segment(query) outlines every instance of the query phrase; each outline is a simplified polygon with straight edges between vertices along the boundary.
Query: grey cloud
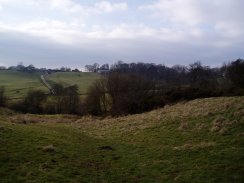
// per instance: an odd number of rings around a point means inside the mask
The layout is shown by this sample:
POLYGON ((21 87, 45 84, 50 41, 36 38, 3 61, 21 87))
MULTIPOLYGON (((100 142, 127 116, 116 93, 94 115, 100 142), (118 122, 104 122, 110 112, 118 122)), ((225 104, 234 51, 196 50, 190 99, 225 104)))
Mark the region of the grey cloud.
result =
POLYGON ((243 48, 242 43, 236 45, 230 48, 228 47, 217 47, 209 45, 202 45, 196 46, 190 43, 173 43, 168 42, 160 43, 151 42, 147 40, 105 40, 87 46, 71 45, 64 45, 52 42, 47 40, 29 36, 24 34, 14 33, 16 34, 6 33, 4 34, 0 33, 0 63, 7 63, 7 65, 14 65, 21 61, 26 65, 33 64, 39 67, 50 67, 54 68, 64 66, 80 68, 87 64, 90 64, 95 62, 102 63, 109 63, 111 64, 118 60, 123 60, 127 62, 152 62, 160 64, 172 65, 177 64, 188 64, 198 60, 201 60, 204 64, 213 65, 219 65, 224 62, 241 57, 243 58, 244 49, 243 48))
MULTIPOLYGON (((80 67, 93 62, 104 63, 112 63, 118 60, 123 60, 129 62, 152 62, 170 65, 191 63, 197 60, 202 60, 202 62, 211 65, 217 65, 243 56, 244 46, 244 25, 243 21, 244 13, 241 8, 244 6, 244 1, 240 0, 227 0, 223 1, 219 0, 174 0, 168 1, 160 0, 148 1, 150 5, 140 10, 131 12, 129 7, 126 13, 129 16, 143 17, 140 21, 132 23, 128 21, 123 22, 120 15, 112 17, 118 21, 109 22, 110 16, 101 16, 95 13, 91 19, 83 16, 84 20, 77 19, 76 15, 68 10, 74 10, 78 11, 84 4, 69 0, 62 3, 58 0, 51 0, 55 4, 42 1, 27 0, 32 3, 28 6, 24 6, 19 3, 18 6, 11 0, 12 4, 15 8, 9 10, 9 14, 13 19, 18 18, 18 12, 14 11, 16 7, 27 9, 25 19, 21 15, 17 22, 9 20, 5 14, 0 23, 0 63, 4 63, 7 65, 12 65, 21 61, 27 64, 31 63, 39 67, 59 67, 63 66, 80 67), (39 11, 32 16, 28 16, 35 9, 29 7, 39 7, 39 11), (152 14, 157 14, 159 17, 151 17, 152 14), (48 13, 44 15, 43 10, 48 13), (64 11, 67 16, 64 16, 64 11)), ((122 6, 126 10, 126 4, 114 3, 114 8, 122 6)), ((111 4, 103 3, 110 11, 111 4)))

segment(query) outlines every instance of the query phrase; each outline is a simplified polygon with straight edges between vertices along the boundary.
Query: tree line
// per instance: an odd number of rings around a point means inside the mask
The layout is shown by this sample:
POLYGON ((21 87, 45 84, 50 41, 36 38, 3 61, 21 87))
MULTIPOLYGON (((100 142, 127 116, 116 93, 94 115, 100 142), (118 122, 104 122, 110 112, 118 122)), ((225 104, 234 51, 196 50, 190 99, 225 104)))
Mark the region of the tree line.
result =
MULTIPOLYGON (((50 72, 48 73, 57 72, 82 72, 82 71, 76 68, 74 69, 70 69, 72 68, 62 66, 61 68, 52 69, 44 68, 38 68, 31 64, 27 66, 26 66, 21 62, 14 66, 7 67, 3 66, 0 66, 0 70, 11 70, 23 72, 29 73, 38 72, 50 72)), ((104 64, 100 65, 97 63, 96 63, 89 65, 85 65, 85 71, 88 72, 97 72, 101 71, 102 72, 111 70, 109 64, 104 64)))
POLYGON ((42 72, 52 73, 53 72, 82 72, 78 69, 76 68, 74 69, 70 69, 72 68, 62 66, 61 68, 52 69, 44 68, 38 68, 36 67, 32 64, 26 66, 22 63, 20 63, 15 66, 11 66, 7 67, 3 66, 0 66, 0 70, 7 70, 18 71, 27 73, 42 72))
POLYGON ((244 60, 241 58, 217 68, 212 68, 205 66, 198 62, 185 66, 178 65, 170 67, 148 63, 130 63, 118 62, 111 66, 109 74, 101 75, 101 78, 94 82, 87 91, 87 96, 81 99, 79 94, 77 85, 66 87, 59 84, 54 84, 55 95, 50 96, 38 90, 30 91, 23 100, 14 104, 8 105, 7 98, 4 93, 4 88, 0 88, 0 106, 8 106, 16 110, 26 113, 53 114, 75 114, 82 115, 87 114, 103 116, 108 115, 117 116, 144 112, 172 103, 184 100, 190 100, 198 98, 224 96, 237 96, 244 95, 244 60))

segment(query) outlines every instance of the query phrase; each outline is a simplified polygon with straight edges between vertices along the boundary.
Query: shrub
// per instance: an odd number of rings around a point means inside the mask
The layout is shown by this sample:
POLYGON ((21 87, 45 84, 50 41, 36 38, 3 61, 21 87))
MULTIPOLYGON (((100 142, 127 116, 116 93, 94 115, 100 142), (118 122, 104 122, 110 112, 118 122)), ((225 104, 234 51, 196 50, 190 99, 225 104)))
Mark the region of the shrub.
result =
POLYGON ((93 115, 97 115, 106 114, 108 111, 109 105, 108 107, 109 100, 107 94, 107 79, 106 81, 105 77, 94 82, 94 84, 90 86, 89 91, 88 89, 88 94, 85 100, 85 112, 93 115))
POLYGON ((110 95, 112 104, 111 105, 111 114, 114 115, 130 114, 143 112, 149 109, 148 101, 149 101, 151 94, 150 90, 151 91, 155 90, 154 89, 154 83, 151 81, 137 75, 129 74, 123 74, 113 73, 108 76, 107 90, 109 95, 110 95))
POLYGON ((50 97, 49 98, 45 103, 43 106, 44 111, 45 113, 58 114, 81 114, 82 112, 81 107, 81 103, 78 90, 78 86, 76 85, 65 87, 63 85, 59 84, 55 84, 53 88, 54 92, 55 90, 55 95, 50 97))
POLYGON ((236 87, 244 89, 244 60, 240 59, 237 60, 228 65, 226 69, 226 75, 229 80, 233 83, 234 87, 236 87))
POLYGON ((137 75, 127 74, 112 73, 107 76, 95 82, 90 88, 88 92, 88 96, 86 98, 85 102, 86 112, 95 115, 107 114, 105 113, 109 112, 113 116, 129 114, 144 112, 144 111, 149 110, 153 107, 150 102, 154 101, 153 100, 152 95, 154 87, 154 83, 151 81, 143 78, 137 75))

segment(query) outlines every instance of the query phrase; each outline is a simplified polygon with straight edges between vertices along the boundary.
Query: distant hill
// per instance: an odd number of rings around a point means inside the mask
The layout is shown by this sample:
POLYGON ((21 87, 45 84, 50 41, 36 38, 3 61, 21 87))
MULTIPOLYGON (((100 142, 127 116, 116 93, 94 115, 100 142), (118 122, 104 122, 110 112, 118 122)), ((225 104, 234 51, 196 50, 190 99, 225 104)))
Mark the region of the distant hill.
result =
MULTIPOLYGON (((41 72, 29 73, 17 71, 4 70, 0 70, 0 86, 4 86, 6 90, 6 95, 11 98, 20 98, 24 96, 29 90, 34 89, 39 89, 48 92, 48 90, 42 83, 40 77, 42 73, 41 72)), ((93 73, 89 73, 69 72, 62 72, 58 73, 54 73, 47 76, 47 79, 50 84, 59 83, 66 85, 66 86, 71 85, 78 84, 79 88, 81 94, 86 93, 87 89, 92 82, 99 78, 99 74, 93 73)))
POLYGON ((6 95, 9 97, 14 98, 22 97, 31 89, 39 89, 48 92, 48 90, 43 85, 41 82, 40 77, 41 74, 39 73, 29 73, 16 71, 4 70, 0 70, 0 86, 4 86, 6 91, 6 95))
POLYGON ((65 86, 76 85, 74 84, 78 85, 79 89, 79 92, 82 94, 86 93, 88 88, 94 81, 100 77, 100 75, 96 73, 82 72, 59 72, 48 75, 47 78, 46 76, 48 82, 52 84, 57 83, 63 84, 65 86))
POLYGON ((89 116, 82 117, 67 115, 43 115, 17 114, 10 110, 0 109, 0 172, 1 182, 58 182, 130 182, 148 182, 152 183, 165 182, 178 182, 211 183, 216 182, 227 183, 231 182, 244 183, 244 97, 221 97, 201 99, 171 105, 146 113, 116 118, 109 117, 102 119, 89 116))

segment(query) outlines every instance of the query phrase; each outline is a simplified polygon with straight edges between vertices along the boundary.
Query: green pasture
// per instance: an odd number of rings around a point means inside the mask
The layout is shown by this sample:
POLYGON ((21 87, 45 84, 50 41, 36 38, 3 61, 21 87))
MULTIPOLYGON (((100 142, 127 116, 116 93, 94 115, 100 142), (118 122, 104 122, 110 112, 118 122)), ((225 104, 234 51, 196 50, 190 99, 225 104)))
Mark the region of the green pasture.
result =
MULTIPOLYGON (((0 86, 4 86, 6 94, 10 99, 23 98, 29 90, 42 90, 48 93, 48 89, 42 84, 40 77, 42 73, 35 72, 37 73, 30 73, 15 71, 4 70, 0 70, 0 86)), ((100 77, 100 75, 99 74, 91 73, 81 73, 67 72, 61 73, 54 73, 46 76, 48 83, 52 84, 57 83, 63 84, 64 86, 68 86, 72 85, 77 84, 79 88, 79 93, 84 94, 86 94, 88 88, 94 81, 100 77)))
POLYGON ((73 72, 57 72, 59 73, 54 73, 46 77, 48 82, 51 84, 58 83, 62 84, 65 86, 76 85, 74 84, 78 85, 80 94, 86 94, 87 92, 87 90, 92 83, 100 77, 100 75, 95 73, 91 73, 73 72))
POLYGON ((7 96, 11 98, 20 98, 24 96, 29 90, 38 89, 48 92, 47 88, 41 83, 40 74, 41 73, 28 73, 16 71, 10 71, 0 70, 0 86, 1 86, 5 87, 5 91, 7 96))

